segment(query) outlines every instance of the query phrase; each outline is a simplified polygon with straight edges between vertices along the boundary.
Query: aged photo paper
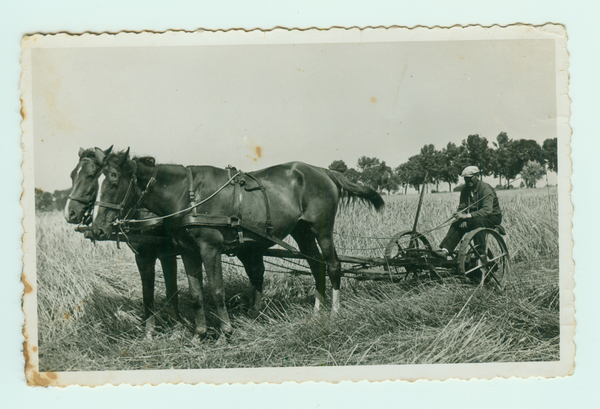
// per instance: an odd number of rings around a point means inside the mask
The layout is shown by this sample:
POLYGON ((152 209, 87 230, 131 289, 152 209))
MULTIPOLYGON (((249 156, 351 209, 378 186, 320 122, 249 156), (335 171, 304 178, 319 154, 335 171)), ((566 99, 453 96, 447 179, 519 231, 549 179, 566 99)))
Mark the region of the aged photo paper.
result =
POLYGON ((121 384, 352 381, 477 379, 569 376, 574 371, 574 334, 571 177, 567 37, 564 26, 550 24, 542 26, 336 29, 173 32, 27 36, 22 41, 23 220, 25 344, 26 375, 29 385, 49 386, 121 384))

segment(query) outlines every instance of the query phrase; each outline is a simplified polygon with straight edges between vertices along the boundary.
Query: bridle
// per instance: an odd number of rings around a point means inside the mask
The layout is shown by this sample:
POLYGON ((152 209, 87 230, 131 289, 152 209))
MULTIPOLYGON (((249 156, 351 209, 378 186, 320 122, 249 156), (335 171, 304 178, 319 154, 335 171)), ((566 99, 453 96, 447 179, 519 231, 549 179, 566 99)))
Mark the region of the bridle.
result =
MULTIPOLYGON (((125 210, 125 206, 136 187, 138 182, 137 173, 137 164, 135 161, 131 161, 132 167, 132 173, 126 193, 120 204, 103 201, 95 201, 94 206, 112 209, 118 211, 118 215, 113 224, 118 224, 120 220, 128 220, 129 216, 137 211, 145 196, 153 187, 156 182, 156 177, 158 172, 158 168, 154 166, 152 175, 146 187, 133 207, 131 207, 123 217, 125 210)), ((121 176, 121 172, 116 169, 114 170, 121 176)))
MULTIPOLYGON (((95 192, 89 197, 76 196, 71 192, 67 198, 74 201, 78 202, 85 206, 84 209, 84 215, 82 220, 86 220, 86 216, 89 216, 90 211, 94 204, 94 200, 95 192)), ((92 159, 88 158, 81 158, 80 162, 85 161, 89 161, 97 165, 92 159)), ((103 166, 99 166, 99 170, 97 171, 96 176, 101 172, 103 166)))

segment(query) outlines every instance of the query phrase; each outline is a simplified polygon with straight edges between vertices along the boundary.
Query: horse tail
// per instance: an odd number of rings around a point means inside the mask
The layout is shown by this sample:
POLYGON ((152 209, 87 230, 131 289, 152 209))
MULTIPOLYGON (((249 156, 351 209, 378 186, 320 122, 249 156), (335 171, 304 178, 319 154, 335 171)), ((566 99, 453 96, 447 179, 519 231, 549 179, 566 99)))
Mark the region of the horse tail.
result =
POLYGON ((338 189, 338 191, 343 202, 348 203, 357 199, 361 200, 373 206, 378 212, 383 210, 385 203, 381 196, 372 188, 349 181, 344 175, 338 172, 327 169, 324 169, 329 178, 334 182, 338 189))

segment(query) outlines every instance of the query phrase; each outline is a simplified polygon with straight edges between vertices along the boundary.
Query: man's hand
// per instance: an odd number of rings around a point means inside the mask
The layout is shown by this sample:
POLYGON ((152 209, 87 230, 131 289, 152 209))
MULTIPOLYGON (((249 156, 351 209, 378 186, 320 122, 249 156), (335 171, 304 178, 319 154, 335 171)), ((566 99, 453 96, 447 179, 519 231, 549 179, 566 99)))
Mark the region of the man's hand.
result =
MULTIPOLYGON (((460 220, 464 220, 470 218, 471 216, 470 214, 461 212, 457 212, 455 215, 456 218, 460 220)), ((458 226, 462 229, 466 229, 468 226, 466 221, 464 221, 458 226)))

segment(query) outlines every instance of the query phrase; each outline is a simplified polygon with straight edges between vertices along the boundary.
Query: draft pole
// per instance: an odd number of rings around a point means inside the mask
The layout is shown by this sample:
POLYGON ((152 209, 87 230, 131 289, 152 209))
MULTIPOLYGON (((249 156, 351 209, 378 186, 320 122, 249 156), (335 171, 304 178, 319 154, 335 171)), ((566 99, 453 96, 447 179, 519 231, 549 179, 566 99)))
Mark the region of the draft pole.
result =
POLYGON ((411 236, 411 241, 410 245, 412 248, 417 247, 418 243, 416 242, 417 230, 418 221, 422 204, 425 188, 424 190, 425 185, 425 181, 426 181, 428 176, 428 172, 426 172, 424 180, 421 186, 421 189, 420 196, 416 213, 411 236))

